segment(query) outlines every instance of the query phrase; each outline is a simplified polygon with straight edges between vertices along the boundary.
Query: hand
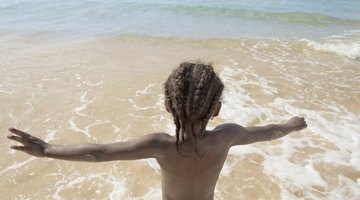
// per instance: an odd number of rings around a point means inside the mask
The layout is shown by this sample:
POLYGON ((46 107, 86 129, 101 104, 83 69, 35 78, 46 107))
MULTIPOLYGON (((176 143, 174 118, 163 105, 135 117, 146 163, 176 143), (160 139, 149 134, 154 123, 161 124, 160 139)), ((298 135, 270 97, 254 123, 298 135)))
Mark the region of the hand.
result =
POLYGON ((17 150, 22 151, 36 157, 44 157, 45 155, 44 151, 48 144, 42 140, 20 130, 18 130, 14 128, 10 128, 9 131, 14 134, 8 136, 7 138, 14 141, 21 143, 23 146, 11 146, 11 148, 17 150))
POLYGON ((305 120, 302 116, 301 118, 299 117, 293 117, 287 121, 287 125, 295 131, 299 131, 307 127, 307 125, 305 120))

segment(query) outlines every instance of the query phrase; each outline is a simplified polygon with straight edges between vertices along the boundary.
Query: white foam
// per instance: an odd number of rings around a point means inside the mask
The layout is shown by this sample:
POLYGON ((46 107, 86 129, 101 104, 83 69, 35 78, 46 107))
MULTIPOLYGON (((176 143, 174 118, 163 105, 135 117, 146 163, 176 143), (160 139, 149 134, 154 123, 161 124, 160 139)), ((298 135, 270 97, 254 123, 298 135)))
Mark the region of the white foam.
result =
MULTIPOLYGON (((298 107, 296 103, 303 100, 299 95, 299 99, 286 99, 279 97, 275 97, 272 102, 265 105, 257 102, 245 88, 249 83, 257 86, 256 90, 260 90, 271 86, 270 81, 258 77, 250 66, 241 68, 237 66, 224 66, 224 70, 219 74, 227 87, 224 93, 223 108, 221 112, 221 117, 228 122, 236 122, 243 125, 254 122, 257 118, 264 123, 276 123, 284 121, 293 116, 304 116, 308 123, 308 128, 300 133, 296 133, 296 138, 289 136, 279 139, 280 143, 273 143, 257 145, 249 145, 236 147, 231 149, 230 153, 240 158, 240 159, 250 154, 258 154, 264 158, 263 164, 265 173, 278 185, 281 191, 281 199, 296 199, 300 198, 294 194, 299 190, 303 198, 314 199, 321 199, 313 186, 324 188, 326 192, 323 195, 330 199, 342 199, 346 197, 345 190, 352 196, 356 196, 359 192, 355 189, 358 184, 354 183, 349 183, 350 179, 342 178, 343 183, 336 192, 330 193, 334 188, 323 178, 321 172, 316 169, 314 165, 320 163, 326 163, 330 165, 347 166, 360 171, 360 136, 357 131, 360 130, 360 117, 348 110, 343 106, 336 104, 330 100, 326 99, 321 100, 319 99, 315 100, 319 108, 318 110, 314 110, 306 108, 298 107), (323 152, 306 155, 304 159, 296 162, 291 161, 292 157, 298 153, 302 154, 302 150, 310 147, 323 150, 323 152), (339 150, 332 150, 322 144, 329 143, 339 148, 339 150), (319 145, 312 140, 314 134, 318 141, 322 141, 319 145)), ((264 95, 277 95, 277 91, 275 87, 270 93, 264 93, 264 95)), ((229 170, 225 168, 224 175, 229 170)), ((301 85, 304 81, 300 79, 301 85)), ((235 61, 232 62, 237 65, 235 61)))
POLYGON ((330 198, 328 199, 339 199, 339 197, 344 197, 340 199, 358 199, 358 198, 360 195, 359 185, 355 182, 345 176, 344 176, 341 174, 337 176, 337 177, 339 181, 338 183, 339 187, 336 188, 332 191, 330 191, 330 198))
POLYGON ((8 91, 10 90, 1 89, 2 87, 2 85, 0 85, 0 93, 2 93, 6 94, 11 95, 15 93, 15 90, 12 90, 8 91))
POLYGON ((81 75, 77 73, 78 74, 74 74, 74 75, 77 80, 81 80, 81 75))
POLYGON ((127 125, 123 128, 118 127, 114 125, 111 126, 114 128, 114 132, 117 133, 116 139, 115 137, 113 141, 121 141, 126 139, 122 138, 123 135, 127 133, 128 133, 128 131, 132 126, 129 124, 125 124, 127 125))
POLYGON ((119 180, 118 178, 114 177, 113 177, 110 182, 113 186, 113 189, 109 196, 110 200, 126 199, 124 198, 126 198, 126 194, 125 196, 127 190, 126 183, 126 179, 119 180))
POLYGON ((148 94, 150 89, 156 85, 153 83, 151 84, 150 84, 143 89, 141 90, 136 91, 135 96, 138 96, 148 94))
POLYGON ((88 129, 82 129, 77 126, 74 121, 74 118, 72 118, 68 120, 68 122, 70 125, 70 129, 76 131, 74 132, 79 132, 83 133, 88 137, 92 137, 90 134, 88 129))
POLYGON ((224 163, 223 167, 220 173, 221 176, 227 176, 231 173, 232 169, 232 168, 228 163, 224 163))
POLYGON ((77 114, 81 116, 85 116, 87 115, 81 112, 86 109, 88 105, 89 105, 94 102, 96 98, 94 97, 90 98, 86 98, 87 95, 89 91, 90 90, 83 92, 81 96, 80 95, 80 99, 81 105, 77 107, 74 109, 77 114))
MULTIPOLYGON (((30 157, 30 158, 24 161, 17 163, 12 164, 6 168, 0 171, 0 175, 10 170, 18 169, 24 166, 25 166, 26 168, 27 164, 36 159, 35 157, 30 157)), ((14 149, 13 151, 15 151, 14 149)))
POLYGON ((75 186, 76 185, 83 183, 85 181, 87 181, 85 180, 88 178, 84 177, 79 176, 81 177, 76 177, 76 178, 68 182, 67 187, 70 187, 71 188, 75 186))
MULTIPOLYGON (((77 172, 69 176, 64 176, 62 172, 61 173, 61 166, 56 173, 51 174, 47 175, 55 176, 59 176, 62 178, 56 182, 53 188, 55 190, 52 195, 52 199, 62 200, 64 199, 61 195, 62 191, 76 187, 76 188, 80 188, 84 182, 89 182, 95 184, 97 184, 96 188, 98 188, 94 193, 101 194, 101 187, 108 185, 112 185, 112 190, 109 195, 109 199, 126 199, 126 193, 127 189, 126 184, 126 179, 120 179, 114 176, 109 173, 96 172, 86 175, 82 175, 77 172)), ((76 193, 74 197, 76 200, 76 193)))
POLYGON ((161 173, 160 169, 161 170, 159 165, 155 159, 146 159, 145 161, 147 164, 148 165, 152 168, 154 169, 157 174, 161 174, 161 173))
POLYGON ((359 59, 360 57, 360 43, 354 43, 344 44, 328 43, 330 42, 324 43, 320 43, 313 41, 305 40, 303 40, 307 42, 309 46, 313 47, 315 50, 319 50, 337 53, 337 54, 348 57, 354 59, 359 59))
POLYGON ((106 124, 110 123, 110 121, 108 120, 95 120, 95 122, 90 124, 83 128, 78 127, 74 121, 74 115, 72 118, 68 120, 69 126, 70 124, 70 129, 76 131, 74 132, 78 132, 82 133, 87 136, 87 137, 92 139, 96 141, 98 139, 93 136, 92 136, 90 132, 90 128, 97 125, 106 124))
POLYGON ((101 81, 103 80, 94 83, 88 80, 82 82, 84 83, 82 84, 93 87, 99 86, 105 83, 103 82, 105 81, 101 81))
POLYGON ((308 121, 308 129, 312 132, 317 135, 325 141, 330 142, 341 150, 336 151, 327 149, 323 154, 321 158, 323 162, 330 163, 336 163, 342 166, 348 166, 360 170, 359 157, 359 152, 360 146, 359 144, 360 136, 357 131, 360 129, 360 118, 343 108, 339 109, 332 109, 332 112, 328 112, 316 110, 310 110, 297 108, 288 104, 286 100, 279 98, 276 99, 282 103, 275 103, 276 107, 293 114, 297 113, 303 116, 305 116, 308 121))
POLYGON ((57 130, 52 130, 48 129, 47 131, 46 129, 46 134, 47 132, 45 139, 45 141, 48 141, 54 139, 54 137, 57 132, 57 130))
POLYGON ((245 85, 253 85, 259 87, 263 91, 265 95, 274 95, 277 93, 277 89, 269 85, 269 81, 262 77, 261 78, 252 71, 251 66, 246 69, 245 68, 235 67, 233 68, 225 66, 223 70, 220 75, 222 79, 226 86, 224 93, 223 106, 221 114, 222 118, 231 120, 238 123, 244 124, 249 123, 258 119, 263 119, 265 113, 265 116, 273 116, 272 109, 266 107, 262 107, 258 105, 256 100, 252 98, 249 92, 242 87, 245 85))
POLYGON ((135 100, 131 98, 125 99, 117 98, 117 100, 122 102, 126 102, 130 103, 132 108, 133 108, 137 111, 143 111, 151 109, 159 109, 159 104, 160 106, 159 102, 153 105, 149 106, 141 106, 135 101, 133 101, 135 100))
POLYGON ((303 166, 295 163, 289 162, 287 158, 283 157, 276 157, 272 156, 265 159, 263 164, 267 174, 274 176, 279 179, 284 183, 291 183, 299 187, 319 186, 326 187, 327 183, 323 180, 318 171, 314 169, 312 163, 307 164, 303 166))
POLYGON ((305 42, 306 42, 308 46, 312 47, 316 50, 323 51, 332 52, 342 56, 345 56, 352 59, 359 59, 360 57, 360 31, 349 31, 339 35, 335 35, 329 36, 329 38, 324 42, 317 42, 306 39, 301 40, 305 42))

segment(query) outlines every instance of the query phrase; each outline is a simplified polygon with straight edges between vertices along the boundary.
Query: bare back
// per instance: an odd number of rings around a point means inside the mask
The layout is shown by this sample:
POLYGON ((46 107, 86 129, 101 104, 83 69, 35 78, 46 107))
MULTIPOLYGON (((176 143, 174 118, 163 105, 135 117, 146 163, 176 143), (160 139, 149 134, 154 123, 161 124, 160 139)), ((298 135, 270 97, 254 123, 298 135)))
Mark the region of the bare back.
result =
POLYGON ((221 139, 222 131, 214 129, 216 130, 208 131, 208 135, 205 139, 198 141, 197 147, 200 155, 199 156, 195 153, 194 144, 192 141, 188 141, 183 144, 179 145, 180 155, 176 150, 175 145, 176 141, 175 137, 169 136, 167 141, 168 147, 164 152, 164 156, 156 159, 161 167, 162 179, 163 200, 180 199, 190 199, 202 200, 213 199, 214 191, 219 175, 227 156, 229 149, 228 145, 224 144, 221 139))
POLYGON ((245 128, 236 124, 223 124, 210 131, 206 131, 208 136, 204 139, 199 141, 197 145, 200 156, 195 153, 193 140, 186 142, 180 146, 180 156, 175 147, 176 140, 174 136, 170 136, 166 134, 165 144, 162 150, 162 156, 156 157, 162 171, 162 188, 164 200, 179 199, 187 199, 206 200, 213 199, 215 187, 220 173, 228 154, 229 150, 232 146, 249 144, 255 142, 273 140, 284 136, 293 131, 301 130, 307 126, 303 118, 294 117, 284 124, 275 124, 264 126, 245 128))

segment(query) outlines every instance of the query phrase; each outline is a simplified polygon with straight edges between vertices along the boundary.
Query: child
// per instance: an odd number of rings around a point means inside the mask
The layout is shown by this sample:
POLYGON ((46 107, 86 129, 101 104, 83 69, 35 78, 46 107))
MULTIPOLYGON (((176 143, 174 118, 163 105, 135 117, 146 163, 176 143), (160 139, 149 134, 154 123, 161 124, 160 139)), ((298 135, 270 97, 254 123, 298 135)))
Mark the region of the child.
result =
POLYGON ((151 158, 155 158, 161 167, 162 181, 162 193, 163 199, 188 200, 202 200, 213 199, 216 184, 230 147, 237 145, 243 145, 261 141, 273 140, 284 136, 294 131, 299 131, 307 126, 304 118, 294 117, 283 124, 275 124, 259 127, 244 127, 231 123, 219 125, 214 130, 205 130, 206 126, 210 118, 217 116, 221 108, 220 98, 224 87, 221 81, 214 71, 212 66, 199 63, 189 63, 185 62, 172 72, 165 84, 165 102, 166 110, 172 114, 176 128, 176 135, 172 136, 165 133, 153 133, 131 141, 105 144, 57 145, 50 144, 25 132, 12 128, 8 129, 12 134, 7 137, 22 144, 22 146, 11 146, 12 149, 19 150, 34 156, 76 161, 99 162, 118 160, 129 160, 151 158))

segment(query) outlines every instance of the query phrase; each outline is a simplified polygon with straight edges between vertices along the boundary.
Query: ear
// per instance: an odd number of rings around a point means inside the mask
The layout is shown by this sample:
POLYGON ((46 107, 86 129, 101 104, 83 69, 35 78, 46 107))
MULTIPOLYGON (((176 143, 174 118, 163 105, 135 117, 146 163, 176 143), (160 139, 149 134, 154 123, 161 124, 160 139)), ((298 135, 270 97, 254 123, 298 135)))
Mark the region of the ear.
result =
POLYGON ((213 115, 213 117, 219 116, 218 115, 221 109, 222 103, 221 101, 218 101, 215 108, 213 115))

